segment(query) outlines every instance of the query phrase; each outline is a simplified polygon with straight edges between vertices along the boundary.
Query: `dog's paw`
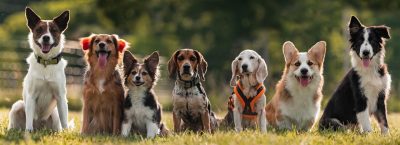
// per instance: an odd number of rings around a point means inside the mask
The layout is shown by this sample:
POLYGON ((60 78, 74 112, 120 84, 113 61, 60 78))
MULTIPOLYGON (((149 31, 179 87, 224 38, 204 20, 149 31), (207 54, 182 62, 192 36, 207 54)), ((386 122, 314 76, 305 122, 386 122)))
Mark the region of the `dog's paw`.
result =
POLYGON ((236 132, 240 132, 244 129, 241 127, 235 127, 235 130, 236 132))
POLYGON ((385 127, 381 129, 381 134, 384 135, 389 135, 389 129, 385 127))
POLYGON ((26 128, 25 131, 28 132, 33 132, 33 128, 26 128))

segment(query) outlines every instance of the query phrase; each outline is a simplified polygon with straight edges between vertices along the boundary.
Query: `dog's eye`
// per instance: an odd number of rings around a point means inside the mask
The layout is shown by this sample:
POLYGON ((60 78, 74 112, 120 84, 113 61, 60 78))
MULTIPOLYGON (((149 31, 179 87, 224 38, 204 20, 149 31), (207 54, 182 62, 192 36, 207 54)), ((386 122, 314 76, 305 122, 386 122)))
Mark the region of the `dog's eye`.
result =
POLYGON ((252 56, 250 56, 250 59, 254 59, 254 57, 252 56))
POLYGON ((52 33, 56 32, 56 29, 55 28, 51 28, 50 30, 52 33))
POLYGON ((294 65, 298 67, 299 66, 302 64, 300 62, 296 62, 294 65))
POLYGON ((184 60, 184 57, 183 56, 179 56, 178 59, 180 61, 184 60))
POLYGON ((149 73, 146 72, 142 72, 142 75, 147 75, 149 73))
POLYGON ((108 39, 106 42, 110 44, 111 42, 112 44, 112 41, 108 39))
POLYGON ((196 58, 192 56, 193 57, 190 57, 191 62, 192 61, 196 61, 196 58))
POLYGON ((101 41, 98 39, 93 42, 98 43, 101 41))
POLYGON ((243 58, 238 58, 239 61, 243 60, 241 59, 243 58))
POLYGON ((306 63, 310 66, 313 65, 313 62, 309 61, 306 63))
POLYGON ((40 26, 37 30, 36 28, 36 33, 42 33, 43 30, 40 26))
POLYGON ((137 72, 136 71, 132 71, 132 73, 134 76, 137 72))

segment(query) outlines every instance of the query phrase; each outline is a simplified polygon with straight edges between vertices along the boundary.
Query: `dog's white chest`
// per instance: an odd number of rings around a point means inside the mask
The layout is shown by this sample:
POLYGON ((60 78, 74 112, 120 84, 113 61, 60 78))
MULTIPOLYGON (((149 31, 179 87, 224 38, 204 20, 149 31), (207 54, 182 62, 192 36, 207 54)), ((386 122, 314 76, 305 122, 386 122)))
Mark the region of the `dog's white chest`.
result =
POLYGON ((207 105, 207 98, 195 87, 190 88, 185 90, 185 89, 175 86, 174 90, 173 91, 173 99, 174 109, 183 113, 190 113, 195 116, 196 116, 206 109, 207 105))
POLYGON ((146 127, 146 123, 150 120, 153 120, 153 118, 155 111, 150 108, 144 105, 144 98, 146 97, 144 93, 139 91, 140 92, 134 93, 129 93, 129 94, 131 98, 132 107, 127 110, 125 110, 125 113, 129 119, 132 119, 135 126, 138 128, 146 127))
POLYGON ((360 82, 360 88, 362 89, 363 93, 367 99, 367 105, 370 113, 372 113, 376 111, 377 100, 379 96, 380 93, 383 92, 388 93, 389 89, 390 89, 391 77, 388 73, 383 76, 378 76, 380 75, 373 71, 359 71, 358 73, 360 76, 359 84, 360 82))

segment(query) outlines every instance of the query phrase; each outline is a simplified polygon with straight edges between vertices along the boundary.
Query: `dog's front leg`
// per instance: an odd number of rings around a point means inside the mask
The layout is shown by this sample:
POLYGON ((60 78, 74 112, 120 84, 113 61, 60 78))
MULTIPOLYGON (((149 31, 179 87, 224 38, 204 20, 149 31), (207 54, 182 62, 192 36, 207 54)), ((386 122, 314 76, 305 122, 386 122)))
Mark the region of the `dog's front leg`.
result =
POLYGON ((262 133, 265 133, 266 131, 267 122, 266 119, 265 109, 262 108, 258 113, 259 126, 262 133))
POLYGON ((240 112, 239 113, 239 109, 237 106, 236 108, 237 104, 234 109, 233 110, 234 122, 235 126, 235 130, 238 132, 242 131, 242 120, 240 112))
POLYGON ((149 120, 149 121, 146 122, 146 127, 147 131, 146 135, 147 133, 147 138, 153 138, 158 134, 159 134, 160 131, 158 125, 155 123, 149 120))
POLYGON ((68 127, 68 120, 67 122, 68 116, 68 108, 66 94, 66 90, 65 83, 62 83, 59 88, 58 86, 59 92, 56 97, 57 101, 57 107, 60 120, 62 128, 65 129, 69 128, 68 127))
POLYGON ((203 128, 203 131, 210 133, 211 133, 210 124, 210 118, 209 114, 210 116, 208 109, 206 109, 202 114, 201 116, 203 128))
POLYGON ((128 136, 131 130, 132 124, 132 120, 130 119, 124 119, 123 124, 122 122, 122 127, 121 131, 122 130, 121 134, 126 137, 127 136, 128 136))
POLYGON ((361 112, 358 112, 356 115, 359 125, 360 123, 361 128, 361 132, 364 133, 368 133, 372 131, 370 119, 369 112, 368 108, 365 108, 365 110, 361 112))
POLYGON ((92 114, 88 111, 90 110, 88 106, 85 103, 83 106, 83 111, 82 111, 83 113, 82 118, 83 116, 83 121, 81 131, 82 134, 88 134, 89 132, 89 121, 90 123, 89 115, 90 115, 92 114))
POLYGON ((118 106, 114 108, 113 111, 114 116, 113 117, 113 129, 112 131, 114 135, 118 135, 120 134, 121 124, 122 112, 124 111, 118 106))
POLYGON ((180 132, 181 130, 181 119, 177 113, 179 113, 177 111, 173 111, 173 115, 174 129, 175 132, 180 132))
POLYGON ((385 100, 385 94, 383 93, 381 93, 378 98, 377 103, 377 109, 374 115, 379 124, 381 130, 381 134, 383 134, 385 135, 389 133, 389 128, 387 120, 387 110, 385 100))
POLYGON ((26 120, 26 131, 33 131, 33 122, 35 113, 36 101, 35 101, 36 99, 31 96, 25 96, 25 99, 24 99, 26 107, 25 106, 26 120))

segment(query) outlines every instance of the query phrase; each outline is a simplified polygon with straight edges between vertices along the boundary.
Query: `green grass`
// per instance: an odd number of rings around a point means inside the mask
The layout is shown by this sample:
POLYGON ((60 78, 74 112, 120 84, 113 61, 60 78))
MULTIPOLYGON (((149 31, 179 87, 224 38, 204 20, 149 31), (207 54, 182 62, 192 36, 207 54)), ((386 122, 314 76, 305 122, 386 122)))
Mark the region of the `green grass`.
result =
MULTIPOLYGON (((389 114, 389 123, 391 128, 390 135, 384 136, 380 134, 375 121, 374 124, 374 131, 369 134, 360 134, 356 132, 349 131, 343 132, 320 132, 315 130, 308 132, 299 133, 294 131, 276 131, 270 128, 266 134, 262 134, 258 131, 250 130, 239 133, 232 131, 218 131, 213 134, 204 134, 204 135, 189 133, 184 133, 162 138, 160 137, 153 139, 145 139, 140 136, 131 136, 127 138, 114 136, 81 136, 79 132, 81 116, 79 112, 71 112, 69 117, 74 119, 76 127, 72 130, 56 133, 48 131, 39 131, 32 133, 26 133, 23 131, 8 131, 6 130, 8 122, 8 109, 0 109, 0 144, 48 144, 52 145, 65 144, 147 144, 158 144, 181 145, 185 144, 189 145, 210 144, 227 144, 231 145, 242 144, 248 145, 269 144, 283 144, 287 145, 292 144, 322 144, 326 145, 333 144, 363 144, 400 144, 400 114, 389 114)), ((164 113, 164 120, 170 129, 172 126, 172 119, 170 113, 164 113)))

